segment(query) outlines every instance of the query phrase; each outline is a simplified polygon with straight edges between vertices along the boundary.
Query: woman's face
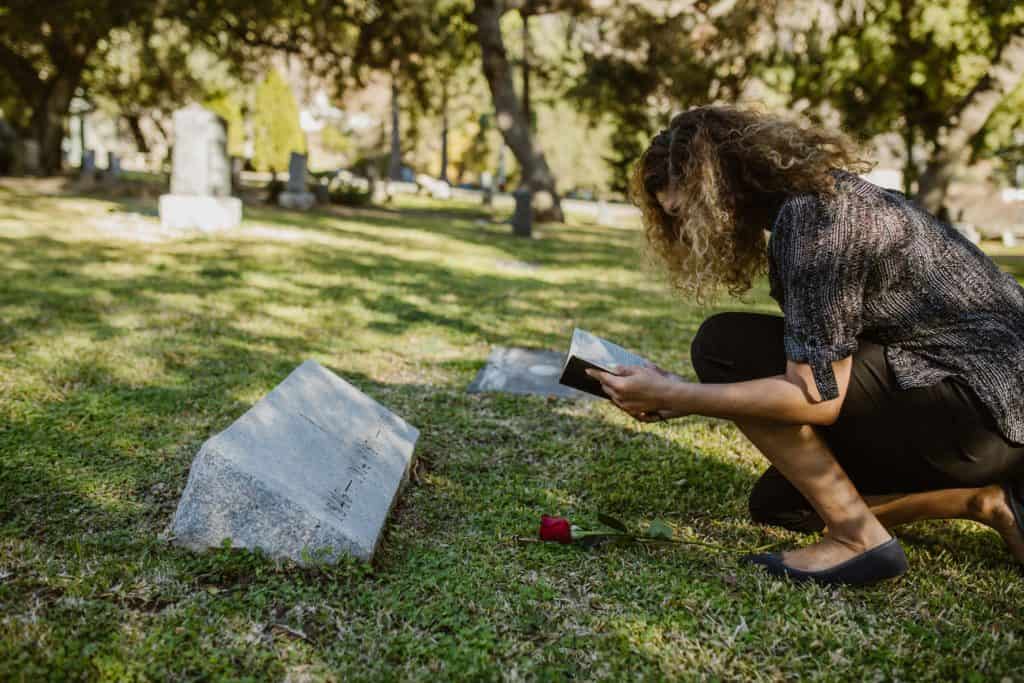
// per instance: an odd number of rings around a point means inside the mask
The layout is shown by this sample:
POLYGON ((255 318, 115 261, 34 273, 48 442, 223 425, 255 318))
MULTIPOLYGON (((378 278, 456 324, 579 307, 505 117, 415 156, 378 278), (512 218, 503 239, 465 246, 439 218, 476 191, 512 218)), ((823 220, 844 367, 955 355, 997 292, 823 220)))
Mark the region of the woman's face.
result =
POLYGON ((679 207, 674 195, 667 189, 657 192, 656 194, 656 198, 665 213, 671 216, 677 216, 679 213, 679 207))

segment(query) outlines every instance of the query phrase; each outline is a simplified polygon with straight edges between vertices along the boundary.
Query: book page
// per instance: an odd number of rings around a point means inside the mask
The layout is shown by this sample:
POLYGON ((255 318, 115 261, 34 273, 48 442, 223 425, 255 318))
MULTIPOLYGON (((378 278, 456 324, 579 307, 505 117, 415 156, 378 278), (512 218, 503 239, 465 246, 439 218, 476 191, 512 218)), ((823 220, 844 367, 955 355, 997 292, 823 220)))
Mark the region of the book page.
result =
POLYGON ((569 356, 576 356, 591 363, 610 371, 613 366, 646 365, 647 361, 642 357, 632 353, 621 347, 586 331, 578 328, 574 330, 569 352, 569 356))

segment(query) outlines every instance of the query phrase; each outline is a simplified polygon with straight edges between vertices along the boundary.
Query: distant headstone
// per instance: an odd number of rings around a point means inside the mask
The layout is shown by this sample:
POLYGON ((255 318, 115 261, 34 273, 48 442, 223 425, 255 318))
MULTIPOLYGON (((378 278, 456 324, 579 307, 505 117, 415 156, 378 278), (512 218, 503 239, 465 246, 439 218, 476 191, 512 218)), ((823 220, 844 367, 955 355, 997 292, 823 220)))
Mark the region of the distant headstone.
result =
POLYGON ((121 164, 119 156, 113 152, 108 152, 107 168, 103 177, 105 182, 110 183, 115 183, 120 179, 121 173, 121 164))
POLYGON ((241 189, 241 176, 245 163, 245 159, 239 156, 230 156, 231 180, 232 193, 237 192, 241 189))
POLYGON ((40 146, 36 140, 28 139, 22 139, 18 141, 15 150, 15 166, 17 174, 30 176, 39 175, 41 171, 40 146))
POLYGON ((233 547, 259 548, 272 557, 287 557, 304 564, 310 557, 332 563, 345 553, 366 561, 372 559, 390 511, 410 470, 418 430, 345 381, 313 361, 306 361, 227 429, 204 443, 194 461, 171 528, 175 543, 196 550, 220 546, 227 538, 233 547))
POLYGON ((467 389, 467 393, 486 393, 493 392, 515 394, 549 396, 577 400, 591 400, 595 398, 591 395, 563 385, 558 382, 565 360, 565 354, 558 351, 497 347, 492 350, 484 368, 482 368, 467 389))
POLYGON ((1016 247, 1018 243, 1017 234, 1012 230, 1005 230, 1002 234, 1002 242, 1004 246, 1011 248, 1016 247))
POLYGON ((278 196, 278 204, 285 208, 307 210, 313 207, 317 201, 314 194, 308 191, 306 180, 306 169, 307 155, 292 151, 289 162, 289 175, 286 190, 278 196))
POLYGON ((489 172, 483 172, 480 177, 481 185, 483 189, 482 201, 483 205, 489 207, 493 204, 494 184, 494 180, 492 174, 489 172))
POLYGON ((95 150, 89 149, 83 150, 80 172, 83 177, 89 176, 90 178, 96 172, 95 154, 95 150))
POLYGON ((613 224, 612 213, 606 200, 600 200, 598 203, 597 218, 597 224, 601 226, 610 226, 613 224))
POLYGON ((231 196, 231 170, 226 148, 226 131, 223 119, 195 103, 175 112, 173 118, 175 137, 172 159, 171 193, 160 196, 159 209, 162 226, 166 229, 198 229, 208 231, 237 227, 242 219, 242 201, 231 196))
POLYGON ((511 219, 514 235, 522 237, 532 237, 532 193, 526 187, 521 187, 514 192, 515 206, 514 213, 511 219))
POLYGON ((377 204, 382 204, 390 200, 390 195, 388 191, 388 182, 379 178, 379 173, 375 165, 370 165, 368 175, 369 188, 371 195, 371 202, 377 204))

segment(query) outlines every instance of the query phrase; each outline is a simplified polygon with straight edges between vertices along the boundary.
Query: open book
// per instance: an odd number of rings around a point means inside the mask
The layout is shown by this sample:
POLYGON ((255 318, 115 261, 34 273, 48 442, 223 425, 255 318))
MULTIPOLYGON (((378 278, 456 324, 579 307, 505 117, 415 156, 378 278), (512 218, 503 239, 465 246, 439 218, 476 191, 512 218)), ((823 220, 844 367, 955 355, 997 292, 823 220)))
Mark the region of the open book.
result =
POLYGON ((588 368, 594 368, 614 374, 614 366, 649 365, 648 361, 642 357, 632 353, 615 344, 583 330, 574 329, 569 351, 559 379, 559 383, 602 398, 608 398, 599 382, 585 373, 588 368))

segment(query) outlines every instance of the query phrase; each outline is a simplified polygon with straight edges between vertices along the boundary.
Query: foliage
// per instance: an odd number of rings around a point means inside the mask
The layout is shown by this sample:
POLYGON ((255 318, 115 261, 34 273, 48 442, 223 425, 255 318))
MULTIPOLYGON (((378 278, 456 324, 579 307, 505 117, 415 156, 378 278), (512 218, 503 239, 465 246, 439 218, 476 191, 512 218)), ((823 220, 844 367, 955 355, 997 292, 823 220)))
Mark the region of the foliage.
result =
POLYGON ((0 105, 21 135, 34 139, 40 146, 42 167, 48 171, 58 170, 61 162, 61 140, 70 102, 95 56, 108 46, 111 35, 115 30, 148 25, 156 17, 153 3, 142 0, 54 0, 50 2, 18 2, 0 22, 0 69, 5 75, 0 80, 0 105))
POLYGON ((612 170, 612 189, 625 193, 629 169, 658 129, 666 126, 672 113, 693 106, 721 100, 738 101, 758 60, 758 43, 752 37, 764 32, 768 14, 760 2, 742 0, 726 4, 726 11, 713 11, 708 3, 652 3, 640 2, 608 3, 604 9, 576 26, 573 52, 579 64, 565 73, 569 98, 587 114, 595 125, 610 126, 610 150, 606 159, 612 170))
POLYGON ((254 146, 253 165, 258 170, 276 169, 280 171, 288 168, 290 153, 295 152, 302 153, 306 151, 305 136, 300 127, 298 106, 291 89, 276 69, 271 69, 264 80, 256 89, 252 116, 254 132, 254 146))
POLYGON ((354 153, 355 147, 351 138, 336 125, 326 125, 322 131, 320 140, 325 149, 334 153, 350 156, 354 153))
MULTIPOLYGON (((896 131, 903 137, 905 164, 905 189, 909 191, 926 160, 938 152, 940 130, 952 124, 966 99, 988 74, 992 61, 1010 38, 1024 30, 1024 5, 998 0, 955 0, 946 3, 888 0, 866 4, 863 15, 832 16, 831 26, 805 16, 805 23, 793 25, 790 44, 780 44, 774 56, 773 68, 765 73, 776 86, 811 104, 828 103, 838 114, 844 127, 865 138, 896 131)), ((988 157, 1011 143, 1009 130, 1022 119, 1011 103, 1021 100, 1019 92, 990 120, 990 124, 975 139, 975 153, 988 157)))
POLYGON ((245 137, 244 118, 241 105, 237 95, 230 93, 221 93, 205 101, 204 106, 218 115, 227 123, 227 150, 229 155, 241 157, 245 156, 245 137))
POLYGON ((331 203, 340 205, 357 207, 370 205, 372 198, 372 194, 367 190, 362 189, 354 185, 344 182, 336 182, 331 185, 329 196, 331 203))
MULTIPOLYGON (((765 463, 731 424, 700 418, 640 426, 604 403, 555 403, 539 397, 465 394, 493 345, 562 348, 577 323, 636 349, 663 366, 691 375, 685 349, 706 311, 677 300, 638 264, 639 231, 603 229, 573 221, 537 241, 518 240, 474 206, 399 198, 395 211, 336 209, 306 215, 248 206, 241 230, 194 239, 164 239, 149 202, 121 204, 0 187, 0 515, 0 680, 31 680, 532 680, 1003 680, 1024 671, 1024 581, 994 534, 968 522, 918 524, 901 534, 913 571, 898 583, 862 590, 796 587, 768 579, 733 556, 694 548, 599 548, 591 551, 512 542, 514 535, 534 535, 540 512, 556 510, 588 523, 593 510, 605 510, 637 529, 662 518, 683 537, 744 549, 770 542, 807 543, 802 536, 749 523, 745 497, 765 463), (162 540, 197 450, 307 358, 315 358, 420 428, 416 469, 389 522, 375 564, 301 567, 241 551, 188 552, 162 540), (536 264, 529 273, 503 269, 510 260, 536 264), (157 242, 132 238, 136 230, 152 230, 157 242)), ((753 310, 775 312, 762 285, 748 303, 753 310)), ((1020 252, 1004 263, 1020 268, 1020 252)))

